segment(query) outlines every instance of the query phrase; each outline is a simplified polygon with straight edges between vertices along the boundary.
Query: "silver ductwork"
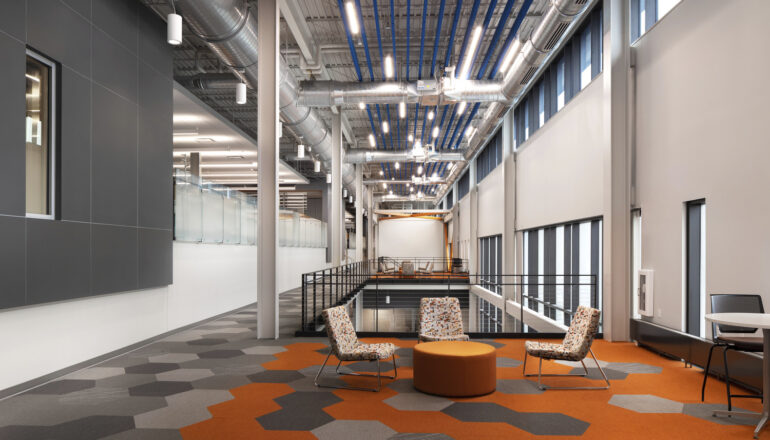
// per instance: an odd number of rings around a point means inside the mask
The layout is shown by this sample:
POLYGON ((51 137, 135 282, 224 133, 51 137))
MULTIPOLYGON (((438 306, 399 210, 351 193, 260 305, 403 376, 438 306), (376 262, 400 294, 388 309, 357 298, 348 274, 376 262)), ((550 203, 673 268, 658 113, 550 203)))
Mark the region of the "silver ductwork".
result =
POLYGON ((427 185, 438 185, 446 183, 446 180, 433 180, 429 178, 424 180, 398 179, 376 179, 364 180, 364 185, 369 185, 369 186, 385 184, 387 185, 394 184, 404 184, 427 185))
MULTIPOLYGON (((490 105, 482 117, 465 151, 465 159, 470 161, 499 123, 501 119, 533 78, 550 52, 556 47, 568 30, 578 22, 578 18, 588 11, 597 0, 551 0, 549 8, 544 14, 540 24, 533 30, 528 41, 523 44, 519 52, 515 57, 501 84, 501 91, 505 98, 490 105)), ((452 183, 462 174, 467 166, 467 161, 461 166, 455 167, 447 178, 448 182, 452 183)), ((448 190, 449 185, 446 185, 436 197, 440 200, 448 190)))
MULTIPOLYGON (((257 20, 256 11, 251 10, 246 0, 176 0, 176 5, 192 31, 200 37, 215 54, 243 81, 253 89, 257 89, 257 20)), ((332 160, 331 132, 317 112, 306 106, 298 104, 298 83, 285 61, 280 58, 279 73, 279 103, 281 115, 284 126, 297 135, 303 144, 309 146, 322 162, 323 167, 327 170, 331 170, 332 160)), ((341 170, 342 183, 349 191, 354 191, 355 170, 353 165, 343 163, 341 170)))
POLYGON ((448 152, 432 153, 422 157, 415 157, 410 150, 402 151, 362 150, 348 150, 344 158, 344 163, 351 164, 376 163, 399 162, 404 162, 415 161, 420 162, 453 161, 461 161, 466 160, 462 152, 448 152))

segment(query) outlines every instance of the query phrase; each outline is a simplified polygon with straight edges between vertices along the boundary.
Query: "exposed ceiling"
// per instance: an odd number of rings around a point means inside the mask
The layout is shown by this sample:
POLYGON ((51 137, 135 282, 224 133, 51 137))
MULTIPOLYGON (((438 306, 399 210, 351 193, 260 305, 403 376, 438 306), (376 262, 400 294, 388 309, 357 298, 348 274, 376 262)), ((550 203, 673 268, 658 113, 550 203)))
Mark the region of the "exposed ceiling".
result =
MULTIPOLYGON (((397 78, 415 80, 442 76, 445 67, 456 65, 470 40, 471 30, 480 25, 485 28, 471 70, 471 77, 489 78, 494 66, 504 55, 504 44, 517 18, 529 2, 525 0, 363 0, 353 2, 360 6, 361 32, 351 37, 358 64, 353 61, 341 10, 348 0, 282 0, 281 53, 299 80, 328 79, 340 81, 383 81, 383 58, 393 56, 397 78), (293 20, 304 20, 310 36, 295 38, 285 14, 288 7, 294 14, 293 20), (500 21, 507 8, 509 13, 504 23, 500 21), (308 53, 308 47, 315 49, 316 53, 308 53)), ((399 118, 397 105, 370 105, 364 110, 352 105, 341 109, 348 130, 346 140, 352 148, 369 148, 368 135, 375 133, 377 149, 404 150, 412 147, 406 137, 410 134, 428 144, 434 127, 438 127, 437 150, 464 149, 463 132, 483 115, 487 105, 469 106, 462 116, 455 116, 455 105, 425 108, 410 104, 405 119, 399 118), (387 120, 391 129, 383 134, 383 125, 387 120)), ((174 50, 174 76, 180 83, 203 74, 227 71, 203 42, 185 29, 184 42, 174 50)), ((233 90, 223 89, 196 90, 194 94, 246 133, 256 138, 257 112, 255 91, 250 90, 247 105, 236 105, 233 90)), ((418 163, 402 163, 397 170, 394 164, 368 164, 365 172, 367 176, 389 179, 408 179, 417 172, 418 163)), ((285 134, 281 141, 281 156, 310 180, 323 178, 323 173, 314 173, 312 161, 293 161, 296 151, 296 141, 285 134)), ((548 0, 531 0, 516 35, 522 39, 527 38, 548 5, 548 0)), ((438 185, 391 184, 385 191, 403 195, 418 191, 430 195, 438 185)), ((427 163, 424 171, 426 175, 445 176, 451 164, 446 162, 427 163)), ((172 10, 167 0, 140 0, 163 16, 172 10)), ((329 126, 333 109, 317 109, 329 126)), ((257 1, 249 1, 251 7, 257 8, 257 1)))
MULTIPOLYGON (((225 185, 242 185, 248 187, 256 187, 258 171, 257 158, 257 144, 249 135, 220 115, 181 86, 176 84, 173 92, 174 110, 173 124, 174 164, 175 169, 185 169, 189 167, 190 153, 200 153, 201 177, 207 181, 225 185)), ((282 160, 279 164, 279 184, 306 184, 309 180, 282 160)))

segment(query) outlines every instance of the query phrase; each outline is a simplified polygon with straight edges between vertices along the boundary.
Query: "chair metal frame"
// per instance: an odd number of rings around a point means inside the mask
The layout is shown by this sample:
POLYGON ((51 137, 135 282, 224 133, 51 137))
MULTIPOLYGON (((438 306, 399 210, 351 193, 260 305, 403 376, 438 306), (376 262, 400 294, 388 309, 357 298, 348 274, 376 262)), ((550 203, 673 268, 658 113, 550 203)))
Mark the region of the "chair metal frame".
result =
POLYGON ((538 377, 538 388, 542 390, 605 390, 610 388, 610 382, 601 366, 591 348, 589 348, 589 352, 602 376, 607 386, 593 387, 555 387, 546 385, 542 383, 542 377, 586 377, 588 374, 588 370, 582 358, 580 362, 585 372, 581 374, 542 374, 542 364, 543 358, 538 356, 533 356, 539 359, 538 374, 531 373, 527 375, 526 370, 528 352, 525 351, 523 367, 524 377, 538 377))
MULTIPOLYGON (((739 346, 731 344, 728 340, 721 340, 717 334, 717 324, 712 322, 712 339, 713 343, 709 350, 706 366, 704 370, 704 375, 701 392, 701 401, 705 401, 705 390, 714 348, 723 347, 723 361, 727 400, 728 402, 728 412, 732 411, 732 398, 756 398, 761 399, 764 397, 760 394, 731 394, 731 381, 729 373, 727 354, 728 350, 739 351, 744 351, 753 352, 749 350, 743 349, 739 346)), ((711 294, 710 299, 713 313, 714 307, 714 301, 715 297, 749 297, 758 299, 759 311, 756 313, 764 313, 764 307, 760 295, 752 294, 711 294)), ((742 331, 725 331, 719 330, 719 334, 740 333, 747 333, 742 331)))
MULTIPOLYGON (((341 372, 340 369, 343 361, 339 360, 338 364, 335 369, 335 373, 338 375, 359 376, 366 377, 377 377, 377 388, 372 388, 345 386, 328 385, 319 383, 319 378, 333 352, 331 348, 329 353, 324 361, 315 377, 314 382, 315 386, 319 387, 363 391, 380 392, 381 386, 382 378, 393 379, 397 379, 397 369, 395 352, 391 357, 393 364, 394 372, 392 376, 384 375, 381 372, 380 359, 370 360, 372 362, 376 361, 377 365, 377 374, 371 374, 352 372, 341 372)), ((359 362, 363 360, 357 360, 355 361, 348 361, 351 362, 359 362)))

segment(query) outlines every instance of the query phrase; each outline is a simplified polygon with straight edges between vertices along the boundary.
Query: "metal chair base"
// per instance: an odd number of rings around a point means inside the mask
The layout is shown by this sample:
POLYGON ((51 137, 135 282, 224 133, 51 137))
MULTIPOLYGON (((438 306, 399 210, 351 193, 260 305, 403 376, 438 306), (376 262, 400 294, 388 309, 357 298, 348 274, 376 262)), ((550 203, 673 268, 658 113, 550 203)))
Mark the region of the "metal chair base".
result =
POLYGON ((392 376, 381 374, 380 359, 376 359, 377 365, 377 374, 373 374, 350 372, 350 373, 338 371, 342 364, 341 359, 335 369, 335 373, 339 375, 374 377, 377 377, 377 388, 371 388, 329 385, 319 383, 319 379, 332 353, 331 351, 330 351, 320 368, 314 379, 314 386, 319 387, 352 390, 378 392, 381 388, 381 381, 383 377, 389 379, 397 379, 397 368, 395 354, 392 357, 394 372, 392 376))
POLYGON ((727 344, 719 343, 715 343, 710 348, 706 366, 704 370, 704 376, 702 384, 701 397, 701 401, 705 401, 705 390, 711 362, 714 349, 718 347, 723 347, 723 359, 725 374, 725 381, 728 406, 728 410, 724 411, 726 416, 736 415, 737 413, 732 410, 732 398, 754 398, 763 399, 763 395, 751 394, 732 394, 730 389, 731 385, 731 380, 729 376, 729 372, 727 360, 727 352, 730 350, 741 351, 727 344))
POLYGON ((580 374, 542 374, 542 364, 543 358, 539 358, 539 366, 537 375, 533 373, 527 374, 526 371, 526 366, 528 354, 525 350, 525 357, 523 367, 524 377, 538 377, 538 388, 542 390, 605 390, 610 388, 610 382, 591 349, 588 350, 602 376, 607 386, 595 387, 555 387, 546 385, 542 383, 542 377, 585 377, 589 374, 586 366, 582 359, 580 361, 584 369, 584 373, 580 374))

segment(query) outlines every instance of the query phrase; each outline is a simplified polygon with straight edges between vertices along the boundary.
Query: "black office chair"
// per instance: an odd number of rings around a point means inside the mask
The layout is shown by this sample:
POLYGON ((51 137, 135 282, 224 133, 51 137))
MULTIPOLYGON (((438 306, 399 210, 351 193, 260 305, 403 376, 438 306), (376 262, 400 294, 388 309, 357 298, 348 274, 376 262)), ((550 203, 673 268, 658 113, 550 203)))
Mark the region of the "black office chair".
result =
MULTIPOLYGON (((732 410, 731 398, 762 398, 762 395, 735 395, 730 392, 730 379, 728 370, 727 355, 728 350, 751 352, 763 352, 763 337, 745 337, 729 336, 729 334, 753 333, 758 329, 712 323, 712 336, 713 344, 709 351, 708 359, 704 373, 701 401, 704 401, 706 383, 713 352, 716 347, 723 347, 724 368, 728 406, 728 410, 732 410)), ((710 296, 712 313, 765 313, 760 295, 740 294, 714 294, 710 296)))

